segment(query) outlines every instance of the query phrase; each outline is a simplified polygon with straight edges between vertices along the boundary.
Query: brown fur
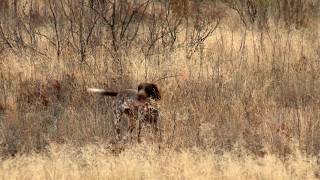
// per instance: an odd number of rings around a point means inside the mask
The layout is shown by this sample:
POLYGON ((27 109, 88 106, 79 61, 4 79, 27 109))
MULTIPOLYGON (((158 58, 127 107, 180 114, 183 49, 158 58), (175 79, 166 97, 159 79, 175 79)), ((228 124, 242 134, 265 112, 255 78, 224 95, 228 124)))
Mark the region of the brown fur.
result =
POLYGON ((123 114, 127 115, 128 119, 128 132, 130 136, 133 130, 136 126, 135 119, 138 119, 139 126, 138 129, 138 141, 141 129, 141 123, 148 123, 155 124, 159 118, 155 118, 147 113, 151 113, 151 107, 150 105, 151 101, 157 101, 161 99, 161 95, 159 90, 156 84, 150 83, 142 83, 138 85, 138 89, 127 89, 117 92, 109 91, 102 89, 88 89, 89 92, 95 92, 107 96, 116 96, 113 105, 114 123, 117 136, 119 139, 120 131, 119 123, 123 114))

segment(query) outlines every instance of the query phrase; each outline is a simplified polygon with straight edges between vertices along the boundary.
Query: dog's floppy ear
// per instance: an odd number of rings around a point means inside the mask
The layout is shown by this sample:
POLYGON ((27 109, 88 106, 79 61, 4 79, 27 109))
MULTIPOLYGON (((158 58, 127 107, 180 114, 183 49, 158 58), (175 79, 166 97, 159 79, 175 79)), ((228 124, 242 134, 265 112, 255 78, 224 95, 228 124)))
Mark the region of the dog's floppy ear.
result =
POLYGON ((160 100, 161 99, 161 95, 159 90, 156 84, 150 83, 148 84, 146 84, 145 87, 145 93, 149 96, 156 100, 160 100))

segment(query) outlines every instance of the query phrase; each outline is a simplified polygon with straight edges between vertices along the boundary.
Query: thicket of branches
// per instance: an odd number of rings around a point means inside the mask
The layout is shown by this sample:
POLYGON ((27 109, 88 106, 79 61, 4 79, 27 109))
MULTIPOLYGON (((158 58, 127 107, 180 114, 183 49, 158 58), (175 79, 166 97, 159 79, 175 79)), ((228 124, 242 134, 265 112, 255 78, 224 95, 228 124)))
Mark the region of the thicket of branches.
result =
POLYGON ((123 62, 132 48, 141 51, 147 59, 153 54, 167 52, 183 47, 187 49, 189 57, 217 27, 227 7, 235 10, 246 27, 257 27, 261 29, 267 28, 270 16, 278 23, 283 22, 288 26, 295 25, 299 27, 308 25, 310 19, 318 14, 319 2, 310 0, 305 1, 297 0, 272 0, 264 1, 240 0, 242 1, 228 0, 215 1, 211 0, 172 0, 168 1, 158 0, 63 0, 55 1, 51 0, 2 0, 0 4, 0 52, 9 51, 19 56, 23 51, 30 55, 36 53, 46 57, 52 57, 41 45, 45 42, 50 44, 59 60, 65 54, 76 53, 79 62, 85 62, 88 56, 94 56, 96 51, 101 48, 106 51, 113 61, 118 72, 123 73, 123 62))
POLYGON ((315 17, 319 16, 318 11, 319 13, 320 2, 311 0, 249 0, 222 0, 226 5, 236 11, 240 17, 244 25, 248 27, 254 25, 260 29, 267 29, 269 25, 270 17, 274 22, 276 24, 283 24, 287 27, 291 27, 293 26, 297 28, 306 27, 310 24, 310 20, 314 19, 315 17))
POLYGON ((123 62, 131 49, 140 50, 145 56, 147 60, 151 54, 162 52, 168 52, 180 47, 186 47, 192 50, 196 48, 215 30, 221 19, 221 15, 213 5, 205 5, 202 3, 207 3, 212 4, 212 2, 187 2, 183 14, 178 9, 181 2, 169 1, 160 1, 148 0, 138 1, 116 0, 112 1, 104 0, 61 0, 57 1, 49 0, 38 1, 32 0, 17 0, 13 1, 3 0, 0 5, 1 10, 0 27, 0 42, 1 52, 8 50, 17 55, 21 55, 22 52, 28 52, 27 54, 31 55, 35 53, 50 58, 47 49, 42 48, 43 42, 49 43, 54 49, 56 57, 59 59, 65 54, 73 53, 77 54, 77 59, 81 62, 85 62, 88 56, 94 56, 96 51, 100 49, 107 51, 111 58, 119 74, 123 73, 123 62), (181 39, 179 35, 187 31, 188 37, 181 39))

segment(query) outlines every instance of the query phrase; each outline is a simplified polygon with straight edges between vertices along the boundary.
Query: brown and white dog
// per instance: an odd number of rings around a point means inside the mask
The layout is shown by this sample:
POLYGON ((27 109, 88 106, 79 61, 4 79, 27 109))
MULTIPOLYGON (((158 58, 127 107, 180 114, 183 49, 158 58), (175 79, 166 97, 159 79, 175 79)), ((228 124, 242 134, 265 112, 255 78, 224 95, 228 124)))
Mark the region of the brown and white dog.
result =
POLYGON ((113 105, 113 109, 114 121, 113 121, 116 131, 118 140, 120 135, 120 128, 119 124, 121 120, 122 115, 124 114, 128 116, 128 134, 130 138, 133 131, 136 126, 136 120, 138 120, 138 141, 140 141, 141 125, 143 123, 150 123, 157 133, 157 124, 159 120, 159 110, 156 108, 152 108, 152 103, 161 99, 160 92, 156 84, 150 83, 140 83, 137 89, 127 89, 117 92, 110 91, 103 89, 90 88, 86 91, 100 94, 106 96, 114 96, 115 98, 113 105))

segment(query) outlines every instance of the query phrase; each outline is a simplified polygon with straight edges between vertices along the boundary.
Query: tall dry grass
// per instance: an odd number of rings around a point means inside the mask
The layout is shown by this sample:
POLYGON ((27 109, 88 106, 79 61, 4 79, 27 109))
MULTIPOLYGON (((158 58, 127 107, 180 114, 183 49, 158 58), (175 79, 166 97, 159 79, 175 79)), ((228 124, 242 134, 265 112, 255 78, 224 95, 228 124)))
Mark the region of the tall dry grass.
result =
POLYGON ((318 172, 316 159, 320 148, 319 135, 319 86, 320 80, 318 75, 319 61, 317 34, 311 31, 290 31, 278 29, 268 32, 240 31, 221 27, 206 43, 204 51, 194 55, 192 59, 187 59, 182 49, 167 56, 153 56, 145 71, 145 64, 141 63, 142 56, 136 54, 130 57, 127 74, 119 78, 108 68, 112 65, 104 62, 102 57, 90 60, 87 65, 74 63, 71 56, 59 61, 28 57, 22 58, 7 56, 1 65, 2 92, 1 97, 1 139, 3 156, 24 153, 28 154, 5 160, 1 164, 1 176, 5 178, 43 178, 64 179, 99 178, 133 179, 144 178, 148 179, 193 178, 206 179, 210 178, 225 179, 287 179, 307 177, 314 178, 318 172), (163 142, 155 149, 149 132, 145 129, 143 133, 144 145, 114 144, 112 125, 111 99, 89 95, 85 91, 85 87, 103 87, 115 90, 132 87, 142 81, 152 81, 158 84, 164 96, 160 103, 161 111, 163 142), (146 71, 149 75, 144 80, 146 71), (99 145, 91 146, 92 142, 99 145), (54 143, 66 145, 51 145, 54 143))
POLYGON ((186 150, 178 151, 171 149, 167 149, 159 151, 157 147, 146 144, 132 147, 115 156, 108 150, 108 145, 103 144, 89 145, 77 149, 73 146, 52 144, 50 153, 33 154, 30 156, 19 156, 13 159, 8 159, 1 162, 0 171, 0 177, 3 179, 315 179, 318 166, 314 158, 308 158, 298 153, 294 153, 284 162, 274 155, 270 154, 262 158, 251 156, 243 152, 239 149, 220 155, 215 154, 212 150, 203 150, 196 148, 186 150))
POLYGON ((127 51, 122 64, 125 68, 121 77, 115 69, 112 57, 103 47, 87 52, 85 62, 79 61, 79 55, 65 48, 59 58, 56 57, 56 49, 44 39, 38 39, 39 48, 45 55, 27 51, 19 55, 3 51, 0 60, 0 131, 1 153, 0 174, 4 179, 17 178, 36 179, 69 179, 96 178, 121 179, 209 179, 289 179, 314 178, 318 176, 317 160, 320 148, 319 118, 320 80, 318 72, 320 68, 320 49, 318 25, 303 29, 285 28, 271 24, 267 30, 247 29, 231 16, 225 18, 221 25, 195 52, 192 57, 187 55, 187 49, 181 48, 145 56, 136 46, 127 51), (144 144, 115 143, 112 125, 112 98, 103 98, 89 94, 84 90, 88 87, 102 87, 113 90, 136 87, 138 83, 143 81, 156 82, 160 87, 163 97, 159 105, 161 110, 161 127, 163 138, 162 143, 155 143, 146 127, 142 133, 144 144))

